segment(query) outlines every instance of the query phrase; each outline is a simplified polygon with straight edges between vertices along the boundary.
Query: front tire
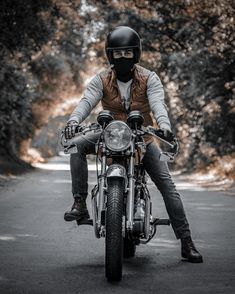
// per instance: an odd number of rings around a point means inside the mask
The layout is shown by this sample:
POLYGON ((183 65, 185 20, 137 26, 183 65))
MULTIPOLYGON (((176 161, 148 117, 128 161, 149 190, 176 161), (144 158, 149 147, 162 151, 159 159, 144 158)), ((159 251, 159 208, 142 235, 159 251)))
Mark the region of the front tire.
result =
POLYGON ((105 260, 106 258, 105 267, 106 273, 106 277, 108 281, 120 281, 122 278, 123 249, 122 223, 123 215, 123 211, 124 181, 122 178, 111 178, 108 184, 107 199, 106 222, 106 234, 105 239, 106 253, 105 260))

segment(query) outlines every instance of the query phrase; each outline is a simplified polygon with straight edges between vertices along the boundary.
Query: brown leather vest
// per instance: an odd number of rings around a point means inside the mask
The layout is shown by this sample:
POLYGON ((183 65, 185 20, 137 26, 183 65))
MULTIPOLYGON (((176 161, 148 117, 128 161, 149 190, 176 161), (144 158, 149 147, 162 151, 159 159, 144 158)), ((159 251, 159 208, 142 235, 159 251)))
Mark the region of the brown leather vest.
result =
MULTIPOLYGON (((133 80, 131 85, 130 96, 130 108, 127 112, 124 105, 123 105, 121 96, 118 87, 115 72, 111 69, 106 70, 100 73, 103 85, 103 96, 101 101, 103 109, 111 111, 113 115, 116 120, 121 120, 126 122, 129 111, 138 110, 142 112, 144 116, 144 126, 153 125, 153 121, 150 112, 151 112, 147 96, 147 84, 148 78, 151 72, 148 70, 138 65, 135 65, 133 80)), ((152 136, 146 136, 145 139, 146 144, 147 144, 153 141, 152 136)))

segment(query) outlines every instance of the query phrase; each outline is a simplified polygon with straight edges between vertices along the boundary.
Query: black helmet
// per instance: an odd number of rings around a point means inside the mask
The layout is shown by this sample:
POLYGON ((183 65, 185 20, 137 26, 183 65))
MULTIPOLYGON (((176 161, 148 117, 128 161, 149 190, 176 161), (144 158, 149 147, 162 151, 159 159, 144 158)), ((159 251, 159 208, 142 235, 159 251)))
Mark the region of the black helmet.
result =
POLYGON ((112 52, 115 49, 122 49, 133 48, 134 50, 134 55, 135 63, 138 63, 140 58, 142 47, 140 38, 137 32, 131 28, 126 26, 118 26, 109 33, 107 37, 105 46, 106 54, 108 59, 111 64, 113 63, 113 59, 112 52))

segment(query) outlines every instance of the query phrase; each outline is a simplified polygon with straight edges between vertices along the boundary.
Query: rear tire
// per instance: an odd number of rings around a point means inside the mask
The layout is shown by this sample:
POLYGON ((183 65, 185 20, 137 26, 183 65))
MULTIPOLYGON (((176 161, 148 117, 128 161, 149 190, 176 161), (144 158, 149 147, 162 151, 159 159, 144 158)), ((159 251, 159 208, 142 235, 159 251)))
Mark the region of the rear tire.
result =
POLYGON ((108 281, 120 281, 122 278, 123 251, 122 221, 123 217, 123 204, 124 186, 124 182, 122 178, 113 178, 109 180, 108 187, 107 199, 106 222, 106 234, 105 239, 106 255, 105 257, 106 261, 105 263, 106 277, 108 281))

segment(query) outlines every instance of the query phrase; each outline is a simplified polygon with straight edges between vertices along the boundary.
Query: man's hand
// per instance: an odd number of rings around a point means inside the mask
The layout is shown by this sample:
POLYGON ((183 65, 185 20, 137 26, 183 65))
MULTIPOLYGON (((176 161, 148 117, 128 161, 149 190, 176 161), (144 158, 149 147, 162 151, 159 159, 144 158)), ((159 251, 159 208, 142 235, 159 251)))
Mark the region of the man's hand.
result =
POLYGON ((165 139, 169 142, 173 142, 175 140, 175 136, 170 130, 166 129, 161 129, 163 133, 165 139))
POLYGON ((66 126, 65 129, 65 137, 66 139, 70 139, 75 136, 77 128, 79 128, 79 125, 77 121, 69 121, 66 126))

